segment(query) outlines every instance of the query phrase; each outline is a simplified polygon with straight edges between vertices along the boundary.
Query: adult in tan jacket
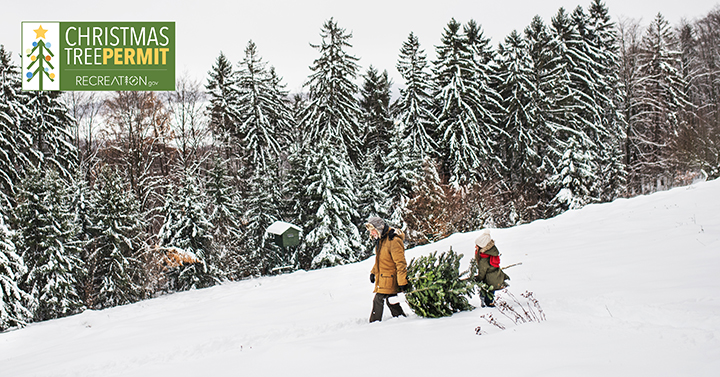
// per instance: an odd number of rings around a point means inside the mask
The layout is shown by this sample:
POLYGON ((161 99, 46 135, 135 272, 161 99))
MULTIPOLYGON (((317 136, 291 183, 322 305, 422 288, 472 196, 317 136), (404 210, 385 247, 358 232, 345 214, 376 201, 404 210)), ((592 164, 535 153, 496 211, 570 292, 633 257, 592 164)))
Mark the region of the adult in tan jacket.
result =
POLYGON ((397 298, 397 293, 406 290, 408 286, 407 275, 407 265, 404 253, 404 235, 400 230, 389 227, 384 220, 378 217, 371 217, 365 225, 375 243, 375 263, 370 275, 370 281, 375 284, 373 306, 369 322, 381 321, 385 303, 386 301, 393 317, 406 316, 397 298))

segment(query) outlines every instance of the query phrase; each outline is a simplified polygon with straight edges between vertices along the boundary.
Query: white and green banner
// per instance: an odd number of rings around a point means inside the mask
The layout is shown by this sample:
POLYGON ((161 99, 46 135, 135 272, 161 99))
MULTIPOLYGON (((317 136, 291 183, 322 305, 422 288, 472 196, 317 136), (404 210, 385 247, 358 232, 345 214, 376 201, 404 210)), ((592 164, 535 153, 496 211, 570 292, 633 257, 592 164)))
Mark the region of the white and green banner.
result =
POLYGON ((175 91, 175 22, 22 22, 21 40, 22 48, 23 90, 102 91, 175 91))

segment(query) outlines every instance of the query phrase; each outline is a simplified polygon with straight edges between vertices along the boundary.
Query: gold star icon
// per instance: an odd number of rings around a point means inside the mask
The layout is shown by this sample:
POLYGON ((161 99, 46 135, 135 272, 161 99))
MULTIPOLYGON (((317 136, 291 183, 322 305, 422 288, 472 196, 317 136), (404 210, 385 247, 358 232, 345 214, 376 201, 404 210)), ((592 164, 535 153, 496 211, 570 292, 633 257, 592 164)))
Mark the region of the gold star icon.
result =
POLYGON ((46 38, 45 35, 45 34, 48 30, 42 28, 42 25, 40 25, 38 29, 34 30, 33 30, 36 34, 36 39, 39 38, 46 38))

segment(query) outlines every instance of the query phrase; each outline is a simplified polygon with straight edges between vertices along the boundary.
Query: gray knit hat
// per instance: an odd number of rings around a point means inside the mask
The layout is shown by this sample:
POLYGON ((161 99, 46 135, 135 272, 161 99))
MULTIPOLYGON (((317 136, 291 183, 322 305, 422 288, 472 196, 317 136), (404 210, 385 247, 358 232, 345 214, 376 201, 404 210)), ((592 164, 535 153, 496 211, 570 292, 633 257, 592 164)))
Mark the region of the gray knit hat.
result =
POLYGON ((369 218, 366 224, 366 228, 370 229, 368 225, 371 225, 381 233, 384 229, 386 225, 385 221, 379 217, 374 216, 369 218))

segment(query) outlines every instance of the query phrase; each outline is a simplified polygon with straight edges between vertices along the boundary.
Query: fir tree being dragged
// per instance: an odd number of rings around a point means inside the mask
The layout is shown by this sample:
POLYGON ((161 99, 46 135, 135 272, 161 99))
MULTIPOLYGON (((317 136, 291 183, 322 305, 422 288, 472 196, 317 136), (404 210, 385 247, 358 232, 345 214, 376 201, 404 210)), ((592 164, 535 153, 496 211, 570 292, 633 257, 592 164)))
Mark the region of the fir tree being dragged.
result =
POLYGON ((477 284, 471 279, 463 279, 459 271, 459 265, 463 254, 457 254, 451 250, 438 255, 437 251, 425 256, 412 259, 408 267, 408 280, 412 287, 410 291, 406 293, 406 299, 411 309, 419 316, 433 318, 449 316, 457 312, 475 309, 469 302, 469 298, 473 295, 477 284))

